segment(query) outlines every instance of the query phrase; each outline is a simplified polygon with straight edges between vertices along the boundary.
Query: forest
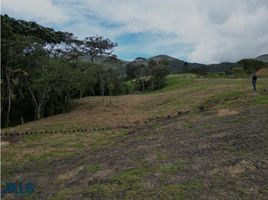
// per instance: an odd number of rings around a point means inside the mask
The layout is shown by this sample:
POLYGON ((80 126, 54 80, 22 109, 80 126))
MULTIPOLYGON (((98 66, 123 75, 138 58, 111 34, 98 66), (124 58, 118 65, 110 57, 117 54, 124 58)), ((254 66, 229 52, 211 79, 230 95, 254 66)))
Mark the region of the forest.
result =
POLYGON ((118 44, 109 39, 99 35, 86 37, 82 39, 77 38, 74 34, 67 32, 57 31, 50 28, 44 27, 34 22, 30 22, 22 20, 17 20, 6 15, 1 15, 2 30, 1 51, 2 62, 1 67, 1 111, 2 115, 1 122, 1 127, 7 127, 46 117, 71 110, 71 99, 80 98, 87 96, 101 96, 104 104, 104 96, 110 96, 109 103, 112 103, 112 95, 128 94, 132 90, 146 91, 144 90, 155 90, 161 88, 165 83, 165 78, 168 72, 165 61, 156 62, 152 61, 148 65, 144 65, 135 63, 128 63, 124 70, 118 67, 121 61, 113 54, 113 50, 118 44), (101 64, 95 62, 95 58, 102 58, 101 64), (90 57, 90 62, 83 59, 84 55, 90 57), (128 87, 130 83, 132 87, 128 87))

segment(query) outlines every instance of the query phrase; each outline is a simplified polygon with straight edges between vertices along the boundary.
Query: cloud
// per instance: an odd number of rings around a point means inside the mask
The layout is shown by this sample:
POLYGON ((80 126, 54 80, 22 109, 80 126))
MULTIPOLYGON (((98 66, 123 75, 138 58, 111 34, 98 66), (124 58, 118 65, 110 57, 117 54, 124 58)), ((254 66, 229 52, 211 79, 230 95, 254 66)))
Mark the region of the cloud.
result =
POLYGON ((151 56, 157 54, 167 54, 182 58, 188 58, 190 61, 208 63, 226 61, 236 61, 242 58, 249 57, 254 57, 268 52, 268 0, 262 0, 168 0, 164 1, 158 0, 108 0, 59 0, 55 1, 43 0, 26 0, 22 1, 18 0, 3 0, 2 7, 4 7, 4 11, 15 13, 19 16, 27 15, 42 22, 60 24, 56 26, 74 33, 80 37, 91 35, 100 34, 119 42, 119 46, 115 52, 123 57, 134 58, 141 55, 151 56), (138 40, 134 36, 136 35, 140 36, 138 40))
POLYGON ((2 0, 2 10, 1 12, 7 13, 11 15, 30 20, 37 20, 41 23, 45 24, 54 23, 62 23, 67 21, 71 18, 68 15, 62 7, 61 4, 56 4, 54 3, 50 0, 2 0))

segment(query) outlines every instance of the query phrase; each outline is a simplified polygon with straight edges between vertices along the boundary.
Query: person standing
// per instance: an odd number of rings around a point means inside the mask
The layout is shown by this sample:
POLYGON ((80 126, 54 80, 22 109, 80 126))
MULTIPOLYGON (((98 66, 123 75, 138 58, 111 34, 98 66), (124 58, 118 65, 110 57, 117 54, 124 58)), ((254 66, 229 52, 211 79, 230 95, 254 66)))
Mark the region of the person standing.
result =
POLYGON ((253 91, 256 92, 256 89, 257 77, 255 72, 252 77, 252 81, 253 91))

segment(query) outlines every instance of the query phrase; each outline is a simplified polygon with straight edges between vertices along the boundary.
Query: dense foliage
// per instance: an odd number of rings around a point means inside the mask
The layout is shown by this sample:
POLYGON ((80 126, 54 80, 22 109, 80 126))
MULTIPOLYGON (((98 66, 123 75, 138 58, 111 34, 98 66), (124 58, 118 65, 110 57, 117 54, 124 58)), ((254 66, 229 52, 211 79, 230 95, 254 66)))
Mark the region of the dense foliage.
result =
POLYGON ((115 63, 119 61, 115 56, 111 56, 112 50, 117 44, 100 36, 93 36, 87 37, 83 40, 78 40, 72 33, 56 31, 52 29, 41 26, 34 22, 29 22, 21 20, 16 20, 6 15, 1 16, 1 30, 2 34, 1 47, 1 57, 2 61, 1 66, 1 117, 1 127, 6 127, 34 119, 38 119, 68 110, 70 106, 70 99, 90 95, 99 95, 116 94, 124 92, 123 83, 123 75, 113 67, 105 64, 101 66, 93 63, 94 56, 103 56, 115 63), (82 62, 81 55, 87 55, 91 56, 92 63, 82 62))
POLYGON ((242 59, 236 63, 236 65, 225 71, 225 75, 229 77, 248 77, 262 68, 266 68, 267 66, 267 64, 261 61, 254 59, 242 59))
POLYGON ((261 68, 265 66, 265 63, 261 61, 253 59, 243 59, 238 62, 239 66, 243 68, 243 69, 246 73, 251 74, 257 71, 261 68))
POLYGON ((126 70, 127 78, 135 84, 135 89, 141 91, 149 90, 153 91, 162 88, 165 84, 166 77, 168 73, 167 62, 164 60, 160 60, 159 62, 153 61, 155 60, 150 60, 148 64, 149 65, 146 65, 140 62, 133 62, 128 64, 126 68, 126 70))

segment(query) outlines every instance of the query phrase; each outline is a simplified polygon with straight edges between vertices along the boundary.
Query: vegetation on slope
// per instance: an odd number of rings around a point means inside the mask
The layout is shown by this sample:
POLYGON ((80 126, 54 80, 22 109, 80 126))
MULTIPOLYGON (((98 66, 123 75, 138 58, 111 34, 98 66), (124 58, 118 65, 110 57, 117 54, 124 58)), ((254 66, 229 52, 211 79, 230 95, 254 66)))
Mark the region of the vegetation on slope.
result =
MULTIPOLYGON (((114 95, 125 94, 129 92, 127 86, 124 81, 126 77, 124 73, 120 68, 121 62, 116 56, 112 54, 113 49, 117 44, 101 36, 91 36, 87 37, 82 40, 77 39, 72 33, 56 31, 50 28, 43 27, 34 22, 29 22, 21 20, 16 20, 5 15, 1 16, 1 56, 2 60, 1 75, 1 100, 2 104, 1 111, 2 116, 1 121, 1 127, 7 127, 42 118, 65 112, 70 110, 70 100, 77 98, 81 98, 85 96, 102 96, 102 103, 105 95, 114 95), (94 63, 95 58, 99 56, 105 58, 101 65, 94 63), (85 55, 90 57, 90 62, 87 62, 82 59, 85 55)), ((163 87, 165 78, 164 67, 156 65, 150 67, 150 81, 153 90, 163 87)), ((142 81, 144 91, 144 77, 149 75, 144 73, 136 77, 137 81, 142 81)))
POLYGON ((111 106, 102 106, 97 97, 77 100, 77 106, 72 112, 51 117, 16 127, 16 130, 41 128, 52 129, 61 127, 73 128, 78 125, 91 127, 104 126, 113 126, 121 123, 132 124, 138 121, 136 129, 130 130, 115 129, 106 131, 45 134, 24 137, 17 142, 2 149, 2 179, 14 181, 19 174, 26 180, 33 182, 35 189, 29 199, 147 199, 250 199, 254 198, 262 199, 268 194, 265 189, 266 163, 268 111, 267 79, 260 79, 258 83, 258 92, 253 94, 250 87, 250 80, 244 79, 230 79, 198 78, 178 76, 169 76, 167 87, 158 92, 136 95, 118 96, 111 106), (149 123, 148 118, 154 118, 149 123))

